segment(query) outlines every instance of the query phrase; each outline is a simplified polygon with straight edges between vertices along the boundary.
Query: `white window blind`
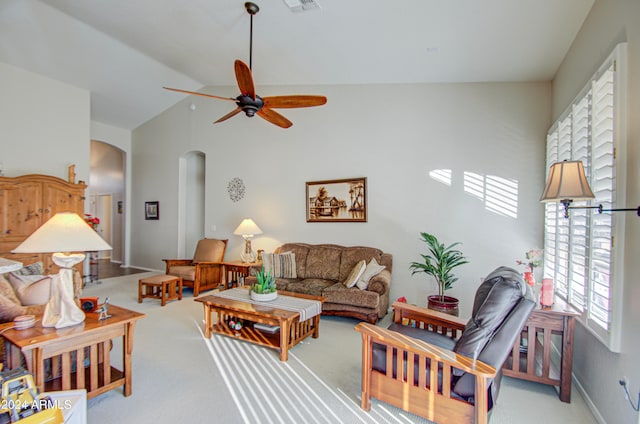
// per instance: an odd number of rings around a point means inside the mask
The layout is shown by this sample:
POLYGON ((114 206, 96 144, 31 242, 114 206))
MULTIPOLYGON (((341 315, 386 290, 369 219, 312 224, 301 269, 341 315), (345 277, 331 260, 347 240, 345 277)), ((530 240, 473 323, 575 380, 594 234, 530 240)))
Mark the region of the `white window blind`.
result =
MULTIPOLYGON (((620 342, 619 323, 623 279, 622 274, 624 257, 623 252, 614 249, 616 240, 624 236, 624 216, 621 220, 607 212, 600 214, 594 209, 571 209, 569 219, 564 218, 564 209, 560 203, 546 203, 545 208, 545 237, 544 276, 555 279, 556 293, 581 312, 581 322, 613 351, 618 351, 620 342)), ((558 121, 551 128, 547 136, 547 171, 553 163, 564 160, 581 160, 595 197, 593 202, 575 202, 572 206, 581 206, 602 204, 605 209, 615 207, 616 198, 625 198, 617 194, 624 193, 623 181, 624 165, 617 163, 616 157, 626 150, 624 139, 626 132, 625 89, 626 43, 618 46, 614 52, 558 121)))

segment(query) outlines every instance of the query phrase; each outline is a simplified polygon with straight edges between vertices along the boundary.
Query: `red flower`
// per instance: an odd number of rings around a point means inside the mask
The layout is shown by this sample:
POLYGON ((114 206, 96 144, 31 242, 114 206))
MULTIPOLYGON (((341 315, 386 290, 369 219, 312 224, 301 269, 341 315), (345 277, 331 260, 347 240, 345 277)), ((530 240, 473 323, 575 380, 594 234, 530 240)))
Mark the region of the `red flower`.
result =
POLYGON ((397 300, 398 302, 407 303, 407 299, 403 296, 401 298, 400 296, 397 300))

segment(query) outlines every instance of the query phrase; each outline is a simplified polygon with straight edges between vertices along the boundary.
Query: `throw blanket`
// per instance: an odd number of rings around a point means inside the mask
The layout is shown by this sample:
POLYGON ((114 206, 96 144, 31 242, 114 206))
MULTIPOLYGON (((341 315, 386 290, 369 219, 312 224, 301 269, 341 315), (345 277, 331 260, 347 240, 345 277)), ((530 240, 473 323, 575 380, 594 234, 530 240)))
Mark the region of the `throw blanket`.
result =
POLYGON ((262 306, 268 306, 273 308, 299 312, 300 316, 299 321, 302 322, 322 313, 322 303, 319 301, 311 300, 289 296, 279 295, 275 300, 266 302, 255 301, 250 298, 250 291, 244 288, 234 288, 213 294, 218 297, 241 301, 262 306))

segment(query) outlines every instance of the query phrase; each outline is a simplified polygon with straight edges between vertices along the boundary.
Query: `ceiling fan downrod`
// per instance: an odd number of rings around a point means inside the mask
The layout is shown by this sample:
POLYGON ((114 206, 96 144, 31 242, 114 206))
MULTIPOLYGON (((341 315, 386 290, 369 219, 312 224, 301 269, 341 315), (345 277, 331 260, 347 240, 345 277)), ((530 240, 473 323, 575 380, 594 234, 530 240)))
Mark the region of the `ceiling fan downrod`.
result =
POLYGON ((250 16, 250 50, 249 65, 249 69, 252 70, 252 61, 253 27, 253 16, 258 13, 259 7, 255 3, 251 2, 245 2, 245 8, 247 12, 250 16))

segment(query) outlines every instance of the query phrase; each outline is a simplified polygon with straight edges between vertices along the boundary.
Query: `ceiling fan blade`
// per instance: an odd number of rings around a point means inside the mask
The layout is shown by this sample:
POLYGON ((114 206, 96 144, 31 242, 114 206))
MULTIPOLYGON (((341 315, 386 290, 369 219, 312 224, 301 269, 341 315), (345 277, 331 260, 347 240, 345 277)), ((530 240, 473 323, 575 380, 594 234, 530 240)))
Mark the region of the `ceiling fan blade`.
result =
POLYGON ((167 87, 163 87, 164 89, 172 91, 177 92, 188 94, 201 96, 205 97, 218 99, 225 100, 236 101, 236 99, 232 98, 224 97, 213 95, 202 93, 190 91, 174 88, 167 87))
POLYGON ((242 111, 242 110, 240 107, 236 108, 236 109, 220 118, 213 123, 219 123, 224 121, 236 115, 242 111))
POLYGON ((266 107, 264 107, 256 113, 258 115, 269 122, 273 124, 283 128, 288 128, 294 124, 282 115, 275 111, 266 107))
POLYGON ((255 88, 250 68, 243 62, 239 60, 236 60, 234 65, 237 82, 240 89, 242 95, 250 96, 254 101, 256 97, 255 92, 255 88))
POLYGON ((327 100, 326 96, 312 95, 287 95, 283 96, 270 96, 262 98, 266 107, 275 108, 297 108, 318 106, 326 104, 327 100))

